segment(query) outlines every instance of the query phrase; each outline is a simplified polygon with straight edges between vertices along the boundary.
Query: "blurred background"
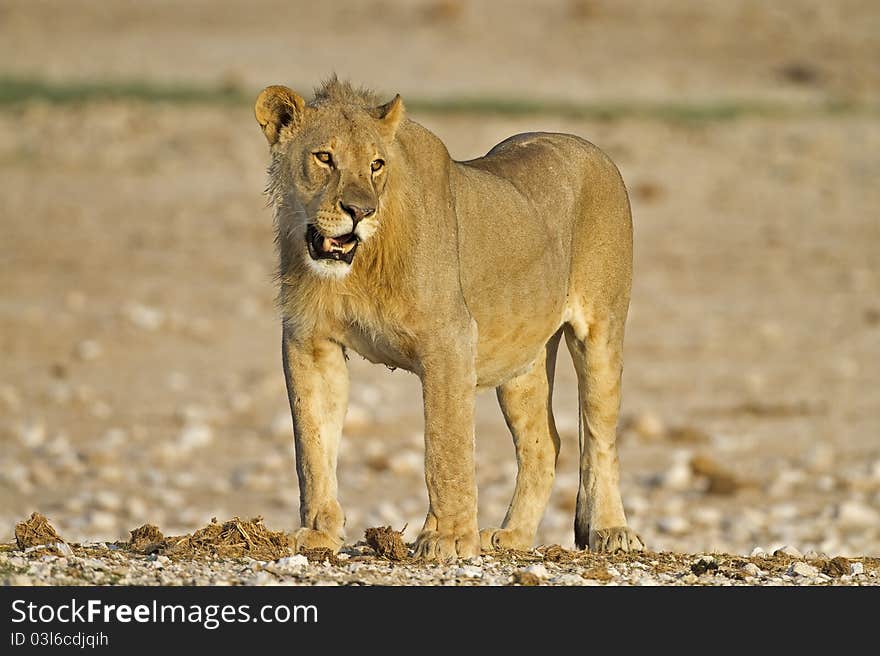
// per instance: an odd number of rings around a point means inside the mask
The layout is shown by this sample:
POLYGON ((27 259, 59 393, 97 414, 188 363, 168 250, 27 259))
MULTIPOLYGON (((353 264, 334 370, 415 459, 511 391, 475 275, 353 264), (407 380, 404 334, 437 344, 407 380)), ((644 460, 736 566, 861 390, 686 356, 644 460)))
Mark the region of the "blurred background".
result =
MULTIPOLYGON (((272 218, 263 196, 267 146, 252 116, 252 100, 264 85, 282 82, 306 94, 332 71, 389 97, 400 91, 413 118, 438 133, 458 160, 478 156, 509 134, 532 129, 579 133, 615 159, 631 191, 635 225, 635 279, 627 338, 620 443, 624 503, 631 523, 654 550, 747 552, 786 544, 836 555, 880 555, 880 5, 873 1, 569 0, 381 0, 369 2, 2 0, 0 4, 0 541, 11 540, 14 522, 40 509, 68 540, 114 540, 147 521, 169 534, 188 532, 216 517, 263 515, 271 528, 290 530, 298 524, 298 495, 274 304, 272 218)), ((352 543, 370 526, 390 524, 414 538, 425 515, 421 399, 417 378, 353 358, 351 402, 340 459, 340 490, 352 543)), ((577 480, 577 420, 573 370, 562 348, 554 407, 563 442, 557 483, 538 540, 570 547, 577 480)), ((481 526, 497 525, 504 516, 515 478, 514 452, 492 392, 478 398, 477 439, 481 526)))

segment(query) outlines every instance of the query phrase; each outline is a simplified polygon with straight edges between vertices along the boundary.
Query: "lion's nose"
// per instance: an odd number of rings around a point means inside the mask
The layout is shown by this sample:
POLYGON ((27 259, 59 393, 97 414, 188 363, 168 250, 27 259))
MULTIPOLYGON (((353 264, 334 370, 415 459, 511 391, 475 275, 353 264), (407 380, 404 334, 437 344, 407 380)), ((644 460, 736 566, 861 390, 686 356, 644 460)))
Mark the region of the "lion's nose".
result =
POLYGON ((346 213, 352 217, 354 223, 356 224, 363 219, 375 213, 375 208, 366 207, 362 207, 354 205, 347 205, 343 203, 340 203, 341 209, 346 213))

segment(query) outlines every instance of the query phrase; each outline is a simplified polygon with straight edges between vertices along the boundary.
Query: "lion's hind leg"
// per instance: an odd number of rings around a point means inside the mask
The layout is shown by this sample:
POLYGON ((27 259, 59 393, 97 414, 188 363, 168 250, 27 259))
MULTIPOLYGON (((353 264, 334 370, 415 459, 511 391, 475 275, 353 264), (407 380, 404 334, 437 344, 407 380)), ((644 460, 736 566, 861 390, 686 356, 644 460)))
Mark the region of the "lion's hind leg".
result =
POLYGON ((580 446, 580 477, 575 520, 575 541, 578 547, 602 552, 627 551, 640 551, 644 549, 642 541, 627 525, 619 487, 619 463, 616 444, 616 428, 620 404, 622 367, 623 321, 607 319, 590 322, 587 335, 582 340, 571 326, 566 326, 565 332, 567 344, 577 373, 580 410, 579 430, 580 446))
POLYGON ((501 549, 527 549, 531 547, 539 524, 551 494, 560 442, 552 414, 551 402, 557 349, 561 335, 560 331, 549 340, 542 356, 537 359, 529 371, 497 387, 498 400, 514 441, 518 467, 514 495, 501 527, 481 530, 481 545, 484 550, 501 549))

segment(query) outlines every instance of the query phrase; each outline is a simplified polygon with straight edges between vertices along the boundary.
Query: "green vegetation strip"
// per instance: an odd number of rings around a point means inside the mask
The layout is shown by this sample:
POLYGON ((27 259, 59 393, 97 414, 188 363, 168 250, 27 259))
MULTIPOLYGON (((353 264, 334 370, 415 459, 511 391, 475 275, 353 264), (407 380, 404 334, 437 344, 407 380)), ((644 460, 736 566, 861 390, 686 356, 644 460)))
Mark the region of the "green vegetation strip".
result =
MULTIPOLYGON (((405 104, 413 113, 487 115, 506 116, 549 115, 581 119, 604 120, 631 118, 681 122, 721 121, 753 116, 778 118, 831 115, 877 114, 879 108, 875 106, 837 101, 809 104, 791 104, 749 101, 658 103, 636 101, 580 103, 548 100, 515 100, 489 97, 483 98, 430 99, 408 97, 405 104)), ((77 104, 110 100, 124 100, 181 104, 203 104, 248 106, 257 94, 234 85, 199 86, 163 84, 146 81, 66 82, 51 82, 35 78, 0 77, 0 110, 35 101, 57 104, 77 104)))

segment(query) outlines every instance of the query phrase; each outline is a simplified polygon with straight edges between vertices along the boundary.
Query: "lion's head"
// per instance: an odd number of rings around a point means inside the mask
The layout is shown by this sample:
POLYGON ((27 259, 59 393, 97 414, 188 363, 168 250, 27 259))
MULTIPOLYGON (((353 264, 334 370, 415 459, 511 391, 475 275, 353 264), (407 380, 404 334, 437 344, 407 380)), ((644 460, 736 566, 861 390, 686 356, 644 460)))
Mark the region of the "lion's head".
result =
POLYGON ((298 241, 300 255, 313 271, 325 277, 344 277, 349 271, 360 244, 368 240, 376 233, 382 220, 384 191, 394 164, 390 147, 405 113, 400 96, 381 106, 369 92, 356 90, 334 78, 320 89, 309 104, 288 87, 271 85, 260 93, 255 103, 255 115, 270 145, 272 155, 269 192, 285 225, 278 226, 284 238, 298 241))

